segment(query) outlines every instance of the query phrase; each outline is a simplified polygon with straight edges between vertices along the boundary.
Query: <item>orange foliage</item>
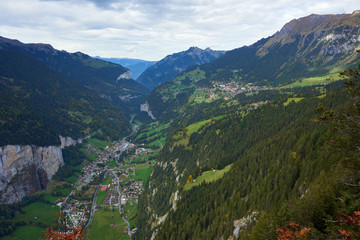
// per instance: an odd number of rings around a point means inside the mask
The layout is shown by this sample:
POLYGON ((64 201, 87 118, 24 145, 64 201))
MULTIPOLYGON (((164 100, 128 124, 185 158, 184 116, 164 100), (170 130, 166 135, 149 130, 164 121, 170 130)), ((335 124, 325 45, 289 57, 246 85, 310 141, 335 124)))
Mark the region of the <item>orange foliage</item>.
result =
POLYGON ((346 226, 349 230, 347 230, 339 229, 338 232, 343 236, 339 239, 337 240, 354 240, 359 239, 360 229, 360 211, 354 211, 352 216, 342 213, 341 214, 341 220, 339 224, 340 225, 346 226))
POLYGON ((81 226, 80 225, 71 233, 60 233, 55 231, 50 228, 48 228, 42 236, 49 240, 51 239, 66 240, 74 240, 79 239, 83 237, 84 232, 81 226))
POLYGON ((278 236, 277 240, 306 240, 311 229, 312 228, 306 228, 300 229, 299 225, 293 222, 289 222, 289 227, 285 227, 275 230, 278 232, 278 236))

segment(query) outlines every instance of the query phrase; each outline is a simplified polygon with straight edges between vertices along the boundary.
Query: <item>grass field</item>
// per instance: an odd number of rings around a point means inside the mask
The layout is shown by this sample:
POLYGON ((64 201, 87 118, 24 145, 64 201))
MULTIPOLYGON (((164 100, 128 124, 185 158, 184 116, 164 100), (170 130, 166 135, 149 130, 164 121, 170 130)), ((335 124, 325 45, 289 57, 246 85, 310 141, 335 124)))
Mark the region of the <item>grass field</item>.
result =
POLYGON ((323 84, 328 84, 335 81, 341 80, 341 78, 337 72, 336 74, 334 74, 323 76, 307 78, 301 79, 292 83, 281 87, 282 88, 300 87, 316 85, 323 84))
POLYGON ((80 151, 83 152, 88 159, 93 161, 97 159, 98 158, 98 154, 94 153, 88 153, 85 148, 81 148, 80 151))
POLYGON ((124 215, 129 217, 128 218, 127 220, 128 220, 130 224, 130 227, 131 229, 135 227, 135 223, 136 219, 135 219, 138 209, 137 210, 137 205, 135 200, 129 200, 128 199, 127 204, 124 209, 124 215), (129 204, 132 203, 133 205, 129 204))
POLYGON ((138 164, 140 165, 138 169, 138 165, 136 166, 135 175, 134 179, 136 180, 140 180, 144 181, 144 185, 145 184, 150 176, 151 172, 154 166, 146 164, 138 164), (147 167, 143 167, 146 166, 147 165, 147 167))
POLYGON ((53 203, 54 202, 60 198, 62 197, 58 196, 54 196, 48 193, 45 193, 44 195, 44 199, 49 201, 53 203))
POLYGON ((288 106, 286 105, 290 104, 290 102, 294 101, 296 103, 302 100, 303 99, 305 99, 300 97, 296 97, 294 98, 288 98, 288 100, 284 103, 283 104, 284 106, 288 106))
POLYGON ((198 176, 195 183, 188 183, 184 186, 184 190, 189 190, 193 187, 197 186, 204 182, 208 183, 211 182, 215 181, 222 178, 225 173, 229 171, 232 165, 233 164, 226 166, 224 169, 220 170, 216 170, 215 172, 211 171, 206 171, 201 174, 201 176, 198 176))
POLYGON ((111 169, 117 167, 117 164, 115 160, 112 160, 106 164, 110 170, 111 169))
MULTIPOLYGON (((95 212, 94 219, 90 227, 88 237, 85 239, 98 240, 118 240, 123 234, 124 236, 127 225, 121 217, 118 210, 111 211, 103 207, 95 212), (110 225, 113 224, 113 227, 110 225)), ((128 239, 127 237, 123 239, 128 239)))
POLYGON ((55 220, 56 222, 57 217, 53 216, 60 211, 58 206, 51 206, 51 205, 40 202, 35 202, 23 208, 24 213, 26 214, 20 214, 15 217, 16 220, 23 220, 27 222, 31 221, 35 223, 37 222, 41 222, 45 224, 50 226, 53 222, 55 220), (35 221, 34 217, 38 217, 35 221))
POLYGON ((111 144, 111 142, 105 141, 100 140, 95 138, 91 138, 87 140, 87 142, 96 148, 103 149, 107 146, 111 144))
POLYGON ((26 226, 23 226, 16 228, 16 230, 9 235, 4 237, 0 238, 2 240, 45 240, 43 239, 45 238, 41 237, 44 232, 43 232, 45 229, 38 226, 28 225, 24 225, 26 226))
POLYGON ((107 176, 105 180, 104 180, 102 184, 105 185, 107 185, 111 183, 112 179, 112 177, 108 176, 107 176))
POLYGON ((106 191, 99 191, 96 201, 97 206, 98 205, 101 205, 102 203, 105 199, 107 194, 106 191))
MULTIPOLYGON (((188 145, 190 136, 195 132, 198 132, 201 128, 202 127, 207 124, 214 120, 219 120, 225 117, 225 115, 221 115, 210 119, 194 123, 195 124, 192 124, 187 127, 186 136, 182 136, 180 140, 179 138, 179 141, 175 143, 175 147, 177 145, 182 145, 186 146, 188 145)), ((180 137, 179 134, 175 136, 175 139, 180 137)))
POLYGON ((158 121, 144 126, 135 139, 135 142, 148 144, 150 146, 162 147, 165 143, 167 136, 167 134, 165 130, 170 126, 170 123, 162 124, 158 121))

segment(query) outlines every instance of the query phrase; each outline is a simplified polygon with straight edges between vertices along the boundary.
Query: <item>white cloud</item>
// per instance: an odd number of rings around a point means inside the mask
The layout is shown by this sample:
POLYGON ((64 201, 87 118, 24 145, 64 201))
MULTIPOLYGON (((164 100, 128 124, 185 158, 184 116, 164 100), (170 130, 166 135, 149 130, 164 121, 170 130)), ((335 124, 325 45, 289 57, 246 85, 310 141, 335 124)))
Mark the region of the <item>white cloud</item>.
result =
POLYGON ((15 38, 25 42, 42 42, 52 44, 55 48, 62 49, 72 52, 81 51, 93 56, 98 55, 105 57, 129 57, 153 60, 158 60, 169 54, 184 50, 191 46, 196 46, 204 48, 209 46, 216 49, 228 50, 253 43, 263 37, 270 36, 280 29, 287 21, 314 13, 322 14, 337 13, 350 13, 360 7, 359 0, 344 0, 339 2, 334 0, 302 1, 280 0, 271 1, 265 0, 134 0, 22 0, 14 1, 0 0, 0 8, 2 12, 0 19, 0 35, 10 38, 15 38))

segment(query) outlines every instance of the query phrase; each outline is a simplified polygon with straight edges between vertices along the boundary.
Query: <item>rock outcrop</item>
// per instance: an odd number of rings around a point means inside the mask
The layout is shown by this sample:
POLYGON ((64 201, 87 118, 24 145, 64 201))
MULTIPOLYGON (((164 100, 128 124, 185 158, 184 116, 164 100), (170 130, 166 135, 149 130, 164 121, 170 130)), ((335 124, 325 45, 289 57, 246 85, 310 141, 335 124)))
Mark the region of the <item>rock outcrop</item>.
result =
POLYGON ((25 196, 43 189, 46 187, 48 181, 64 163, 61 148, 57 146, 42 147, 30 146, 8 145, 0 148, 0 203, 11 203, 20 201, 25 196))
POLYGON ((117 81, 121 80, 122 79, 131 79, 131 73, 129 70, 119 76, 117 79, 117 81))
POLYGON ((70 137, 65 137, 59 136, 61 143, 61 149, 64 149, 66 147, 73 146, 79 143, 81 144, 83 141, 83 139, 81 139, 75 140, 70 137))
POLYGON ((140 105, 140 111, 142 111, 147 112, 148 116, 154 120, 156 119, 153 115, 151 110, 150 109, 149 103, 146 101, 146 102, 140 105))

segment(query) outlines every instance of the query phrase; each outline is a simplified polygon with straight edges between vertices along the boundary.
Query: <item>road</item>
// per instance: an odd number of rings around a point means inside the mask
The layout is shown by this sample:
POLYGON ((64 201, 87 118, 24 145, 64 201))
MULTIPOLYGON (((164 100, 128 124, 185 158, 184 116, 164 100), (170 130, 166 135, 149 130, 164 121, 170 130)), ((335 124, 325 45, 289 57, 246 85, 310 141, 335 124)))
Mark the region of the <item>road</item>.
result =
MULTIPOLYGON (((118 194, 118 198, 119 208, 119 212, 121 216, 123 212, 122 213, 121 202, 121 193, 119 189, 120 187, 120 182, 118 176, 113 172, 115 177, 117 181, 117 189, 116 187, 118 194)), ((131 231, 129 222, 123 217, 121 218, 126 222, 128 226, 127 233, 129 235, 130 239, 131 240, 131 231)))

